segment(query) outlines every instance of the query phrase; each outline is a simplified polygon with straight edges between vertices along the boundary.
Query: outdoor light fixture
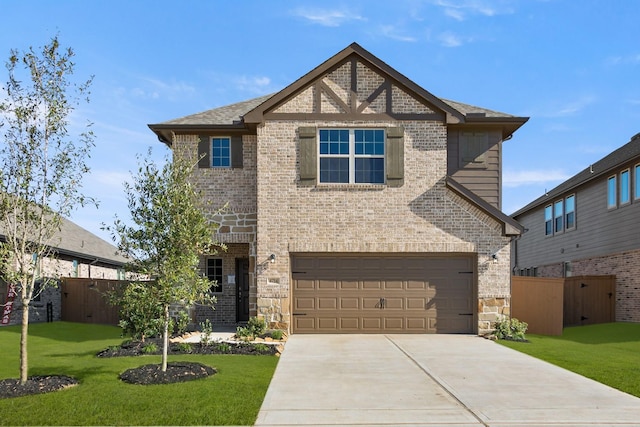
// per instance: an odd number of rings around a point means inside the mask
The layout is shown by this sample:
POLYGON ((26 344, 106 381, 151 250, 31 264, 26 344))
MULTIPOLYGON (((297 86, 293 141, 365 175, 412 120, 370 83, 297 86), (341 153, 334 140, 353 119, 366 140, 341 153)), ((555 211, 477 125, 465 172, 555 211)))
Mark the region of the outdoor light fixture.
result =
POLYGON ((495 263, 499 262, 498 261, 497 253, 496 255, 495 253, 491 255, 493 262, 495 263))
POLYGON ((275 263, 276 255, 272 253, 269 257, 269 259, 271 263, 275 263))

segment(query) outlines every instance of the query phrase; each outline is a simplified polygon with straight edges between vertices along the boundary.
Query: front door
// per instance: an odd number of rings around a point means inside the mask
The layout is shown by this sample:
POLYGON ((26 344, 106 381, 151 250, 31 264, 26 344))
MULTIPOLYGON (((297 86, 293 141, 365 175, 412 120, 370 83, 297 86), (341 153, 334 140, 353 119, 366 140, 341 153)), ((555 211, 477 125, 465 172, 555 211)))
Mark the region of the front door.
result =
POLYGON ((236 296, 237 322, 245 322, 249 320, 249 258, 236 258, 236 296))

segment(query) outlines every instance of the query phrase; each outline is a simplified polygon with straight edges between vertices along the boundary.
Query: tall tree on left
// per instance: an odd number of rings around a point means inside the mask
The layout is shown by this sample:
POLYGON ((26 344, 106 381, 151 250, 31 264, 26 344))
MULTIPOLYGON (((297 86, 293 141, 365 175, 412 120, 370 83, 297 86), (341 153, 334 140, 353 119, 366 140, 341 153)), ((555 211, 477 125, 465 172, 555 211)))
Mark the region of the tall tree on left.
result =
POLYGON ((20 384, 28 381, 28 359, 27 344, 30 304, 37 292, 55 283, 52 277, 39 277, 39 268, 45 260, 54 259, 60 242, 59 232, 63 217, 68 217, 75 208, 89 204, 95 204, 95 200, 82 193, 81 179, 90 170, 86 162, 95 143, 90 122, 80 125, 80 130, 72 135, 70 129, 78 129, 78 123, 71 123, 71 115, 78 106, 89 101, 89 88, 93 77, 79 83, 73 77, 75 65, 72 60, 74 53, 71 48, 62 48, 57 35, 39 51, 31 47, 25 51, 11 50, 6 66, 8 77, 0 92, 0 168, 0 273, 7 284, 15 287, 22 309, 22 322, 20 348, 20 384), (36 290, 36 280, 40 285, 36 290))

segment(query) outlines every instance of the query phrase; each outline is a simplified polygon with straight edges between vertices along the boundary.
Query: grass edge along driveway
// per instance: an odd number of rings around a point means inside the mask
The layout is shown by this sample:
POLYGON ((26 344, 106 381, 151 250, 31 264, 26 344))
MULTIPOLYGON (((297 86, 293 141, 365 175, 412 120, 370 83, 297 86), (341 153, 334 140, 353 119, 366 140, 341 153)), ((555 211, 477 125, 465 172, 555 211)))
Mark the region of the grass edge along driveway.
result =
POLYGON ((515 342, 499 340, 500 344, 548 362, 640 398, 640 324, 619 322, 584 326, 570 327, 565 328, 561 336, 547 336, 527 334, 528 343, 515 342))
MULTIPOLYGON (((31 324, 29 328, 29 375, 68 375, 79 379, 80 385, 61 391, 38 395, 0 400, 1 425, 250 425, 254 423, 279 359, 273 356, 207 355, 178 355, 169 357, 169 361, 188 361, 199 362, 216 368, 218 373, 205 379, 175 384, 145 386, 122 383, 117 376, 127 369, 142 365, 160 363, 160 356, 98 358, 94 355, 102 349, 122 343, 119 327, 65 322, 31 324)), ((19 326, 0 327, 0 379, 19 377, 19 326)))

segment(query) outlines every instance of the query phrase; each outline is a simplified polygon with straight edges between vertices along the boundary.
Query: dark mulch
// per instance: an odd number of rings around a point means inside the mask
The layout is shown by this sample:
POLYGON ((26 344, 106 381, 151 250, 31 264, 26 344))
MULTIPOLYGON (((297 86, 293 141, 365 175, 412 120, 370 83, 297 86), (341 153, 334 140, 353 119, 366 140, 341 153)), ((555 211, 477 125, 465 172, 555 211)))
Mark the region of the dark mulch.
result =
MULTIPOLYGON (((207 355, 220 354, 259 355, 274 355, 279 352, 275 345, 244 343, 213 343, 206 345, 202 343, 189 343, 188 345, 175 343, 169 345, 168 353, 173 355, 186 354, 203 354, 207 355)), ((97 357, 116 357, 129 356, 152 355, 160 355, 162 352, 162 339, 148 339, 143 342, 138 341, 126 342, 119 346, 111 347, 101 351, 97 355, 97 357), (149 346, 155 346, 155 351, 151 352, 147 351, 149 346)))
POLYGON ((218 372, 213 368, 199 363, 183 362, 168 362, 166 372, 161 371, 161 364, 150 364, 130 369, 122 373, 119 377, 122 381, 133 384, 149 385, 150 384, 164 384, 189 381, 210 376, 218 372))
POLYGON ((10 379, 0 380, 0 398, 8 398, 52 392, 60 390, 77 385, 78 381, 71 377, 60 375, 52 375, 48 376, 30 376, 25 384, 21 386, 19 379, 10 379))

